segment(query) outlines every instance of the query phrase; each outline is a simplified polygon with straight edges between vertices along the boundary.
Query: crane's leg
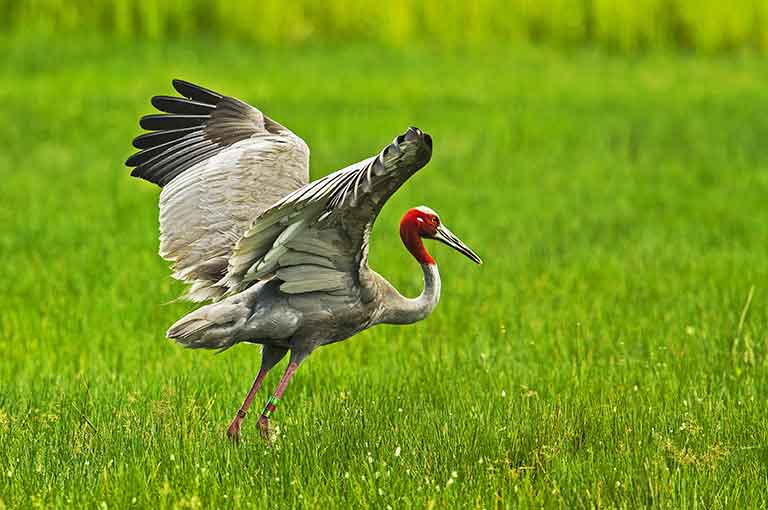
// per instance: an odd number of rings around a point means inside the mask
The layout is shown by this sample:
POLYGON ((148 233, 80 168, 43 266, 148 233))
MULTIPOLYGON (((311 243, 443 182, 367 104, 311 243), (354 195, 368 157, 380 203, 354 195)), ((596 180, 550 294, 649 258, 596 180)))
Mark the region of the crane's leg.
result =
POLYGON ((287 353, 286 349, 265 345, 263 346, 261 367, 242 405, 227 430, 227 435, 231 440, 238 441, 240 437, 240 431, 241 425, 254 398, 269 370, 275 366, 287 353))
POLYGON ((259 416, 258 424, 262 437, 269 442, 271 440, 269 426, 269 418, 275 411, 277 403, 279 402, 292 377, 305 357, 307 353, 300 353, 292 352, 289 363, 283 375, 273 396, 269 397, 260 417, 259 416))

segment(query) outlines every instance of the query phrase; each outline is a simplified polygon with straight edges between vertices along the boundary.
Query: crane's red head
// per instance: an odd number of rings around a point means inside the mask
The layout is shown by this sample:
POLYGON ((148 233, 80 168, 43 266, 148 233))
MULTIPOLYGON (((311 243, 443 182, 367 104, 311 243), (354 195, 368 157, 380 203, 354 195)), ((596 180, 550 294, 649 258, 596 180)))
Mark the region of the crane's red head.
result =
POLYGON ((482 263, 481 259, 465 244, 447 229, 441 222, 437 213, 426 206, 420 206, 408 210, 400 222, 400 235, 403 243, 416 260, 423 264, 435 264, 434 260, 427 251, 421 238, 435 239, 455 249, 477 263, 482 263))

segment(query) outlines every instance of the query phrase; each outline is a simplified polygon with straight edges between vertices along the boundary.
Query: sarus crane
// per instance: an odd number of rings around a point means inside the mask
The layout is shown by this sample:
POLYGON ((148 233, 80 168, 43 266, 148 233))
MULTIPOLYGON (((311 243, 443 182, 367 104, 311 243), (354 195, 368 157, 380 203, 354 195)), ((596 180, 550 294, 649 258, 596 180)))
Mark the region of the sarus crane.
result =
POLYGON ((341 341, 377 324, 410 324, 428 317, 438 303, 441 289, 440 272, 421 239, 439 240, 479 264, 481 259, 443 225, 437 213, 424 205, 407 210, 399 225, 401 241, 422 267, 425 289, 415 300, 403 297, 391 284, 367 265, 371 227, 387 199, 432 157, 432 138, 413 126, 376 155, 309 183, 309 149, 301 138, 245 102, 178 79, 172 85, 182 97, 154 96, 150 103, 163 113, 143 116, 139 125, 148 132, 132 140, 138 151, 125 162, 135 176, 159 185, 160 256, 172 263, 173 277, 190 285, 183 298, 193 302, 209 302, 174 323, 166 336, 189 348, 227 349, 240 342, 262 344, 261 367, 244 401, 227 430, 228 437, 239 441, 241 424, 268 371, 290 351, 289 363, 273 395, 269 397, 257 423, 261 434, 269 440, 269 420, 292 377, 304 359, 319 346, 341 341))

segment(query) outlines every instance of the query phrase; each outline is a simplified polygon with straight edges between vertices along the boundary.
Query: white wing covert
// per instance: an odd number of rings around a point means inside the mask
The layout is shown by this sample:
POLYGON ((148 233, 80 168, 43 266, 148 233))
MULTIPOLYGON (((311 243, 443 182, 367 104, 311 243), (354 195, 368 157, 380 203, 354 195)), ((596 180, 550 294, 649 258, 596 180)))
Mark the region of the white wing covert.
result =
POLYGON ((133 168, 132 175, 160 185, 160 255, 173 263, 174 277, 193 285, 184 297, 195 302, 219 297, 227 290, 215 284, 226 274, 229 259, 235 244, 255 218, 276 202, 308 182, 309 149, 303 140, 253 107, 241 101, 180 80, 173 80, 173 86, 183 97, 158 96, 152 97, 152 105, 166 114, 147 115, 140 120, 141 127, 152 132, 137 137, 132 144, 140 150, 125 162, 133 168))

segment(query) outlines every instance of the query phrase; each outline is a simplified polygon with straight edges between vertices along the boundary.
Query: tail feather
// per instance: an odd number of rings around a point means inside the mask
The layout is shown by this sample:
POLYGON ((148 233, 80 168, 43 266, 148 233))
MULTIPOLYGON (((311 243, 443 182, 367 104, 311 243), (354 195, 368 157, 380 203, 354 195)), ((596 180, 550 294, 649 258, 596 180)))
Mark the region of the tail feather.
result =
MULTIPOLYGON (((292 308, 284 306, 256 308, 256 302, 259 297, 264 295, 263 285, 257 284, 250 287, 245 291, 204 306, 187 314, 170 327, 167 332, 167 337, 186 347, 224 350, 240 342, 262 343, 274 340, 284 340, 290 338, 298 328, 301 320, 301 314, 292 308)), ((272 285, 272 289, 276 290, 276 285, 272 285)))
POLYGON ((211 322, 204 319, 191 318, 191 319, 183 318, 170 327, 167 333, 167 338, 182 341, 189 339, 193 335, 211 326, 211 322))
POLYGON ((204 306, 190 313, 179 320, 170 327, 166 334, 167 338, 174 340, 178 343, 190 348, 224 349, 232 346, 235 342, 234 336, 239 322, 244 318, 241 313, 240 307, 219 303, 204 306))

